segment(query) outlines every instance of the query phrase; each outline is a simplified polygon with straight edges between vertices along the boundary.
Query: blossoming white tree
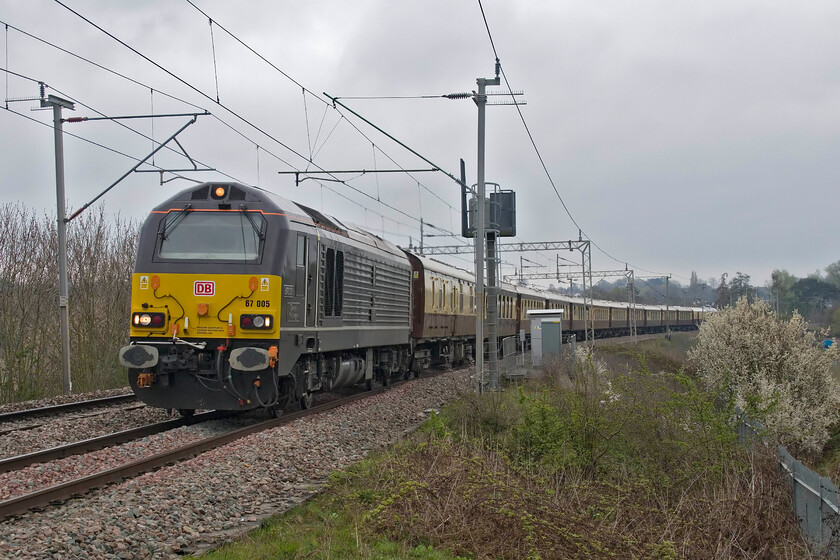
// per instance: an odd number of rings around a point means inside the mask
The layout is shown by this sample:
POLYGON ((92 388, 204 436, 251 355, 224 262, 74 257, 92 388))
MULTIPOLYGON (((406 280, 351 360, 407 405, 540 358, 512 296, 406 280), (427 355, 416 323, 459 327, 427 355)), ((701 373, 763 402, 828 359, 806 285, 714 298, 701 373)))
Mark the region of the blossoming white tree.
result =
POLYGON ((742 297, 735 306, 711 315, 701 326, 696 347, 689 351, 689 360, 709 388, 721 391, 752 418, 760 420, 770 435, 774 436, 794 453, 818 454, 829 437, 828 429, 840 416, 840 392, 830 372, 831 365, 840 355, 837 344, 827 351, 820 346, 817 334, 807 331, 803 318, 796 311, 790 320, 780 320, 763 300, 749 302, 742 297))

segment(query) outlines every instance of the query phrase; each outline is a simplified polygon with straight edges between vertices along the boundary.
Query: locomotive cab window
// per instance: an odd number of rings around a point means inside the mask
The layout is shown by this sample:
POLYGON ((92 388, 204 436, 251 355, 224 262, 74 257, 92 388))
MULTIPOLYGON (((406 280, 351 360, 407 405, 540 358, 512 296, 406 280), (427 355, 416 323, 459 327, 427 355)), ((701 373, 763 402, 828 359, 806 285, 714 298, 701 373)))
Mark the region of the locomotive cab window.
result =
POLYGON ((198 211, 186 212, 170 212, 161 223, 159 234, 159 256, 164 259, 185 260, 254 261, 260 257, 261 241, 264 237, 265 221, 261 214, 240 212, 202 212, 198 211))

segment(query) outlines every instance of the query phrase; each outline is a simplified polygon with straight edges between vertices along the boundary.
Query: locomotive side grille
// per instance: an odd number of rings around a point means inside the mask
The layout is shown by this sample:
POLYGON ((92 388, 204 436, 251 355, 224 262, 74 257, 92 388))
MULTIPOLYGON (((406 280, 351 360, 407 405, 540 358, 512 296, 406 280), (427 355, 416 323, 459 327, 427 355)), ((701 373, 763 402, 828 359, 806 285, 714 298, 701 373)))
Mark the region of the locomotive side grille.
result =
POLYGON ((324 270, 324 280, 322 283, 322 288, 324 291, 324 316, 334 316, 334 306, 335 300, 334 296, 335 274, 335 250, 331 248, 327 248, 325 252, 325 262, 321 269, 324 270))
POLYGON ((372 324, 395 326, 408 326, 410 322, 410 269, 390 262, 375 260, 365 255, 357 255, 348 253, 346 257, 345 280, 345 308, 344 312, 345 324, 363 325, 372 324))

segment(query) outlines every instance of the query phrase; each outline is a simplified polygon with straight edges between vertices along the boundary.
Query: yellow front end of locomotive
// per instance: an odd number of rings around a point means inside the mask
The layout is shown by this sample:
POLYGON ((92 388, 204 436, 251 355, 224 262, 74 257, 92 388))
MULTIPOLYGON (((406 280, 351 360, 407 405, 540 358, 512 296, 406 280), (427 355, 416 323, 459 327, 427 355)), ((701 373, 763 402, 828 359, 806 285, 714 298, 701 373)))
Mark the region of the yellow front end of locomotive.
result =
POLYGON ((158 274, 134 273, 132 281, 132 296, 130 336, 138 338, 162 338, 275 339, 279 337, 281 301, 281 277, 273 275, 179 274, 158 274))

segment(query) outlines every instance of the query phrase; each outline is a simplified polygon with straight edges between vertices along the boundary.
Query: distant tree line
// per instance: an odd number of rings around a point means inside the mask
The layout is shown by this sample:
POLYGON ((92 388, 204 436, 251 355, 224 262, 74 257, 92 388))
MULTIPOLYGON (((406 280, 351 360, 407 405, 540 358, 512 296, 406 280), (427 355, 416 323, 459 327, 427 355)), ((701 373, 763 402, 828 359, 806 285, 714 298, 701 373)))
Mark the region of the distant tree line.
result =
MULTIPOLYGON (((670 304, 690 306, 711 305, 719 309, 733 306, 743 296, 749 301, 765 300, 780 317, 790 318, 796 310, 813 326, 830 328, 835 336, 840 335, 840 260, 803 278, 798 278, 783 269, 774 270, 770 281, 764 286, 754 286, 751 282, 751 276, 739 271, 731 276, 727 273, 721 274, 720 278, 698 279, 696 272, 692 272, 687 286, 672 278, 669 283, 667 297, 670 304)), ((666 304, 666 286, 664 278, 636 279, 634 283, 634 299, 636 303, 651 304, 666 304)), ((622 278, 613 282, 604 280, 596 281, 592 289, 594 298, 616 301, 630 301, 626 279, 622 278)), ((581 285, 573 285, 569 288, 554 290, 570 294, 582 294, 581 285)))
MULTIPOLYGON (((0 205, 0 402, 11 402, 60 394, 62 389, 58 302, 57 226, 55 216, 42 215, 17 203, 0 205)), ((127 318, 130 311, 131 276, 139 228, 139 223, 107 216, 101 208, 81 215, 68 226, 68 261, 71 368, 74 393, 126 385, 125 373, 117 362, 116 351, 128 338, 127 318)))
MULTIPOLYGON (((711 305, 715 298, 715 282, 710 280, 711 284, 699 279, 696 272, 692 272, 688 285, 683 284, 673 278, 669 279, 667 287, 665 277, 647 278, 639 278, 634 280, 633 289, 633 298, 635 302, 640 304, 663 305, 668 301, 671 305, 690 306, 711 305)), ((614 301, 629 301, 630 294, 625 277, 612 282, 604 280, 596 281, 593 286, 593 298, 614 301)), ((565 290, 565 293, 581 294, 583 289, 580 285, 574 285, 569 289, 565 290)))
POLYGON ((835 336, 840 335, 840 260, 823 268, 824 274, 819 270, 803 278, 797 278, 784 269, 774 269, 767 287, 771 294, 770 302, 781 316, 788 317, 798 310, 810 323, 829 327, 835 336))

